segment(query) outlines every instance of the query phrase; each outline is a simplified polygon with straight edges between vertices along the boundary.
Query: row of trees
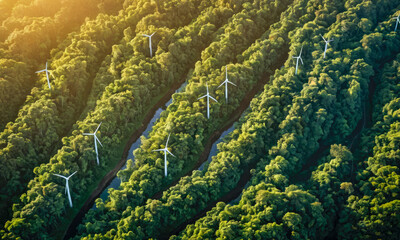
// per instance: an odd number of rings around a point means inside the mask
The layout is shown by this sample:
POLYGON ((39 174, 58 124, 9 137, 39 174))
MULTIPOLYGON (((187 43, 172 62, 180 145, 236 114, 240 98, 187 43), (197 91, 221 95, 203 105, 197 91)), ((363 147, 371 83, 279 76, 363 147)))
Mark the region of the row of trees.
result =
MULTIPOLYGON (((135 153, 135 167, 118 173, 127 182, 123 183, 123 188, 110 194, 110 198, 105 208, 96 213, 92 212, 86 221, 97 222, 95 215, 104 220, 104 214, 111 217, 106 221, 102 221, 106 226, 98 227, 97 223, 95 229, 100 229, 105 232, 109 228, 114 227, 115 220, 119 219, 119 211, 141 204, 155 193, 167 186, 176 179, 183 175, 183 170, 193 168, 209 137, 214 131, 222 126, 226 120, 239 106, 241 100, 261 78, 263 72, 261 65, 267 66, 275 64, 279 61, 278 51, 266 50, 262 56, 258 56, 254 49, 259 49, 264 43, 266 49, 271 49, 270 44, 266 42, 267 34, 245 51, 249 58, 234 65, 228 65, 229 79, 237 84, 237 89, 230 88, 229 105, 225 105, 223 89, 216 91, 220 104, 212 106, 211 121, 207 121, 205 113, 207 107, 196 99, 206 91, 204 81, 208 82, 209 89, 214 89, 224 80, 225 74, 223 66, 228 63, 237 61, 236 56, 242 52, 257 38, 265 31, 265 27, 275 18, 279 17, 279 12, 283 10, 287 3, 278 4, 274 16, 265 13, 276 7, 269 1, 262 1, 249 5, 244 3, 244 9, 230 19, 228 24, 218 31, 222 34, 202 52, 202 61, 197 63, 185 91, 173 96, 174 101, 163 114, 149 135, 149 139, 142 139, 143 144, 135 153), (177 158, 169 158, 169 177, 163 178, 163 166, 161 157, 150 150, 165 143, 168 133, 172 133, 170 143, 177 158), (274 56, 276 62, 268 60, 265 56, 267 52, 274 56), (246 32, 239 32, 240 29, 246 29, 246 32), (241 40, 242 44, 236 44, 241 40), (254 54, 249 54, 252 50, 254 54), (218 109, 216 114, 214 109, 218 109), (243 39, 244 34, 247 38, 243 39)), ((281 40, 278 44, 283 50, 284 44, 281 40)))
MULTIPOLYGON (((298 171, 315 148, 313 143, 318 144, 318 140, 312 140, 318 133, 309 134, 303 130, 299 131, 303 120, 310 119, 306 125, 315 125, 314 120, 308 116, 306 111, 299 114, 298 110, 292 109, 287 119, 292 113, 302 117, 300 123, 290 131, 282 124, 283 137, 278 141, 276 146, 269 150, 269 154, 265 162, 261 162, 250 183, 250 187, 243 192, 243 197, 238 205, 226 206, 220 203, 202 219, 194 225, 190 225, 178 236, 171 238, 176 239, 193 237, 198 239, 207 238, 225 238, 266 239, 272 238, 277 239, 323 239, 332 231, 338 215, 348 195, 353 193, 353 184, 344 181, 349 179, 352 157, 350 152, 343 147, 333 146, 330 154, 341 161, 331 160, 329 164, 324 164, 319 167, 308 183, 304 185, 308 193, 312 193, 319 202, 305 200, 297 190, 299 186, 295 187, 291 183, 289 177, 298 171), (273 202, 274 198, 279 198, 279 191, 290 192, 292 198, 284 202, 290 204, 287 208, 278 201, 273 202), (267 201, 260 207, 258 203, 264 199, 267 201), (298 208, 294 210, 291 206, 293 201, 298 208), (311 203, 313 208, 306 210, 311 203)), ((390 52, 398 51, 397 46, 399 39, 395 33, 391 33, 392 27, 387 20, 377 26, 376 22, 372 22, 371 30, 354 37, 352 41, 339 45, 345 47, 333 55, 349 58, 349 68, 344 72, 334 73, 340 76, 346 75, 351 79, 356 79, 367 82, 373 67, 378 67, 383 59, 391 56, 390 52), (387 37, 378 44, 365 40, 377 35, 387 37), (364 63, 361 68, 357 68, 360 58, 371 64, 364 63), (384 50, 371 52, 371 48, 384 50), (356 52, 358 56, 352 57, 356 52), (364 49, 361 53, 361 45, 364 49), (346 52, 351 55, 346 56, 346 52)), ((345 112, 351 110, 350 106, 357 105, 361 108, 363 104, 355 99, 353 103, 343 97, 339 97, 345 90, 350 92, 352 84, 344 84, 339 88, 335 86, 335 77, 331 81, 321 84, 307 84, 303 85, 302 95, 295 98, 292 105, 299 109, 304 109, 301 104, 309 109, 326 101, 306 101, 304 93, 309 92, 312 85, 316 85, 326 91, 331 88, 336 89, 336 96, 330 108, 325 108, 328 113, 336 111, 340 112, 344 115, 351 116, 345 112), (296 99, 301 100, 306 103, 295 105, 296 99)), ((385 213, 392 219, 385 221, 376 220, 381 216, 371 216, 375 223, 387 223, 383 231, 363 230, 365 222, 360 221, 357 229, 349 223, 347 217, 342 220, 347 229, 357 235, 352 236, 341 230, 335 229, 343 239, 357 239, 362 237, 396 239, 397 235, 395 225, 398 220, 393 215, 396 211, 395 199, 385 213), (364 235, 359 232, 375 232, 381 235, 364 235), (382 234, 386 230, 386 235, 382 234)), ((390 15, 379 9, 375 9, 366 2, 337 15, 341 17, 348 16, 349 21, 352 17, 354 22, 364 21, 358 16, 366 10, 375 21, 383 19, 390 19, 390 15)), ((359 205, 350 204, 354 213, 371 220, 368 210, 360 211, 360 206, 366 202, 359 201, 359 205)), ((314 63, 313 67, 321 72, 314 72, 321 75, 324 70, 332 69, 335 59, 327 64, 314 63)), ((329 138, 335 137, 334 133, 335 121, 341 121, 336 116, 331 124, 329 138)), ((330 27, 337 40, 341 30, 336 28, 337 23, 330 27)), ((373 200, 366 196, 364 200, 376 204, 373 200)), ((397 2, 385 7, 399 7, 397 2)), ((349 212, 344 212, 343 216, 348 216, 349 212)), ((363 85, 364 95, 367 86, 363 85)), ((335 139, 343 139, 344 135, 335 139)), ((316 97, 323 96, 320 92, 316 97)), ((310 76, 309 80, 316 80, 310 76)), ((357 118, 363 113, 360 111, 357 118)), ((246 122, 249 126, 252 122, 246 122)))
MULTIPOLYGON (((21 136, 37 134, 48 139, 31 138, 37 143, 47 143, 42 148, 57 149, 45 140, 54 138, 53 144, 57 145, 55 132, 64 130, 64 136, 70 129, 66 123, 78 120, 70 136, 63 139, 63 146, 49 162, 33 169, 37 177, 30 182, 28 191, 20 196, 21 203, 13 207, 13 219, 7 222, 1 234, 3 238, 48 238, 50 230, 58 221, 64 221, 66 198, 63 190, 64 182, 53 177, 51 173, 67 174, 79 170, 70 183, 74 201, 80 203, 104 170, 95 167, 92 140, 82 136, 82 132, 91 132, 102 120, 101 139, 105 147, 100 151, 102 168, 113 167, 106 163, 121 156, 118 150, 131 132, 138 128, 141 118, 158 97, 168 88, 184 79, 191 67, 195 65, 185 92, 173 96, 174 102, 162 115, 149 137, 135 154, 138 162, 118 174, 126 180, 120 190, 112 190, 107 203, 97 199, 97 210, 90 212, 77 237, 130 238, 136 239, 155 237, 165 234, 235 187, 244 169, 251 163, 260 162, 238 206, 228 206, 220 203, 207 216, 211 223, 203 219, 176 238, 196 237, 201 238, 324 238, 331 230, 341 204, 352 191, 352 185, 343 181, 349 173, 348 165, 352 156, 345 147, 333 145, 327 163, 323 163, 304 186, 292 186, 289 177, 306 164, 306 160, 321 144, 341 141, 352 131, 362 114, 362 101, 366 99, 369 79, 380 62, 398 51, 399 37, 388 30, 392 9, 399 6, 400 1, 357 1, 295 0, 293 4, 258 1, 254 3, 189 1, 135 2, 117 17, 110 17, 102 22, 103 26, 111 26, 118 29, 120 36, 113 36, 105 29, 108 39, 99 39, 100 31, 91 31, 93 42, 72 40, 59 48, 67 50, 53 52, 60 66, 55 72, 65 73, 66 64, 74 55, 76 63, 86 60, 88 66, 100 66, 103 52, 95 47, 111 47, 113 41, 123 40, 112 48, 112 54, 106 57, 99 71, 86 67, 85 83, 68 89, 59 87, 77 83, 65 76, 76 77, 75 68, 55 83, 61 93, 57 98, 49 91, 44 102, 40 97, 46 90, 34 90, 23 113, 35 124, 35 128, 30 128, 27 121, 15 126, 8 136, 14 136, 12 143, 20 147, 21 156, 26 153, 24 146, 31 146, 30 139, 21 136), (210 134, 222 126, 223 122, 235 111, 241 99, 263 75, 270 72, 285 53, 290 38, 291 50, 284 69, 278 70, 262 94, 252 102, 250 111, 241 119, 238 127, 220 147, 220 151, 205 171, 195 171, 191 176, 182 178, 177 185, 171 188, 158 200, 147 199, 183 174, 183 170, 193 166, 210 134), (230 105, 224 105, 223 89, 214 91, 221 103, 212 105, 211 121, 205 120, 205 106, 196 98, 205 93, 204 83, 208 78, 212 90, 224 79, 224 64, 235 62, 228 66, 230 80, 238 84, 238 88, 230 88, 230 105), (161 147, 170 131, 172 135, 170 146, 178 158, 169 158, 169 178, 163 178, 163 166, 161 157, 150 150, 161 147), (148 41, 137 33, 158 32, 153 44, 157 47, 155 58, 148 58, 148 41), (305 65, 301 66, 299 75, 294 74, 292 55, 297 55, 302 46, 305 65), (324 46, 319 34, 335 39, 325 60, 321 57, 324 46), (89 84, 97 71, 89 102, 84 97, 83 84, 89 84), (280 20, 261 36, 268 26, 287 7, 280 20), (179 16, 178 24, 174 12, 185 7, 185 17, 179 16), (32 110, 32 106, 46 110, 46 114, 32 110), (80 110, 73 109, 74 104, 80 105, 80 110), (260 37, 249 49, 251 42, 260 37), (16 140, 15 133, 21 134, 16 140)), ((368 230, 360 233, 353 231, 350 225, 343 224, 344 232, 357 236, 370 236, 375 229, 383 226, 387 234, 394 227, 377 220, 384 211, 390 223, 397 223, 397 216, 392 214, 397 208, 396 192, 397 166, 386 166, 386 160, 395 165, 398 125, 396 112, 397 100, 387 105, 384 119, 389 122, 381 129, 391 129, 377 136, 377 147, 366 171, 360 169, 359 192, 349 198, 349 205, 343 214, 353 221, 353 230, 368 224, 368 230), (375 197, 373 201, 368 197, 372 191, 375 197), (393 190, 386 199, 387 188, 393 190)), ((19 158, 21 164, 17 167, 9 163, 10 168, 1 174, 23 168, 25 159, 19 158)), ((31 157, 40 152, 36 149, 27 148, 31 157)), ((6 182, 18 186, 23 186, 19 180, 6 182)), ((1 140, 4 134, 0 134, 0 146, 7 143, 1 140)))
MULTIPOLYGON (((197 74, 206 75, 203 71, 210 63, 210 60, 214 59, 213 64, 218 64, 219 69, 224 64, 234 58, 237 54, 246 49, 249 44, 263 32, 262 28, 265 28, 265 18, 259 18, 268 6, 261 2, 260 2, 239 13, 234 15, 229 21, 230 22, 218 30, 218 34, 208 48, 202 52, 202 58, 205 59, 203 64, 197 63, 193 75, 197 74), (229 42, 236 41, 242 37, 239 33, 232 32, 238 28, 243 28, 244 23, 248 28, 248 38, 242 45, 234 45, 229 42), (254 10, 259 8, 260 4, 263 6, 262 10, 254 10), (210 48, 218 50, 214 52, 210 51, 210 48), (250 14, 251 18, 247 18, 250 14), (257 24, 253 24, 255 20, 257 24), (228 58, 225 62, 223 61, 228 58)), ((160 159, 154 157, 154 162, 156 162, 156 166, 150 168, 142 166, 144 162, 138 162, 134 165, 141 170, 136 171, 149 176, 149 179, 156 178, 156 182, 153 187, 149 187, 143 188, 143 195, 138 198, 128 196, 131 199, 135 199, 135 201, 143 201, 148 197, 149 197, 158 189, 162 189, 164 180, 161 173, 163 170, 160 163, 160 159)), ((161 133, 156 129, 165 128, 165 120, 160 120, 150 135, 153 140, 157 139, 158 144, 165 140, 165 132, 161 133)), ((219 20, 212 16, 216 14, 216 9, 224 9, 226 8, 217 8, 204 13, 204 14, 200 20, 195 22, 196 28, 204 26, 204 20, 212 18, 217 21, 219 20)), ((119 216, 114 216, 114 213, 110 213, 106 215, 113 219, 104 220, 105 225, 100 228, 96 227, 96 229, 106 230, 109 226, 114 226, 112 220, 118 220, 119 216)), ((196 99, 201 92, 206 90, 203 88, 199 88, 193 91, 187 91, 183 94, 187 96, 186 98, 196 99)), ((208 71, 215 71, 215 76, 219 75, 214 84, 219 84, 219 83, 224 75, 220 70, 213 70, 214 68, 209 67, 208 71)), ((181 103, 176 101, 181 96, 174 95, 174 102, 171 106, 175 109, 181 103)), ((201 110, 197 108, 195 116, 202 119, 203 122, 205 118, 201 113, 201 110)), ((118 198, 116 204, 123 208, 129 203, 129 201, 120 202, 118 198)), ((131 171, 128 171, 121 174, 129 177, 131 171)), ((188 88, 192 88, 194 84, 192 78, 188 88)), ((107 210, 115 211, 114 206, 111 205, 107 210)), ((181 157, 187 154, 174 152, 181 157)), ((89 219, 93 219, 93 216, 100 213, 92 213, 89 219)), ((187 119, 192 112, 189 112, 184 119, 187 119)), ((152 162, 152 159, 146 159, 145 162, 152 162)), ((197 131, 202 132, 201 128, 197 127, 197 131)), ((187 65, 188 60, 181 63, 187 65)), ((182 110, 176 111, 183 114, 182 110)), ((185 59, 185 55, 179 57, 185 59)), ((182 147, 183 151, 188 147, 182 147)), ((140 157, 143 161, 145 156, 140 157)), ((185 129, 191 126, 184 126, 185 129)), ((283 10, 283 5, 279 7, 283 10)), ((203 28, 200 32, 205 32, 203 28)), ((132 181, 138 181, 138 179, 134 179, 132 181)), ((250 89, 251 85, 246 87, 250 89)), ((172 125, 180 125, 178 124, 169 124, 172 125)), ((198 81, 198 77, 194 79, 198 81)), ((234 106, 238 106, 237 102, 234 106)), ((178 171, 174 169, 174 173, 178 171)), ((136 203, 130 202, 130 204, 134 204, 136 203)))
MULTIPOLYGON (((186 9, 190 14, 186 17, 180 17, 180 24, 189 23, 192 17, 197 15, 212 2, 199 6, 199 1, 175 1, 149 4, 144 0, 134 8, 130 6, 124 13, 120 13, 121 19, 116 19, 118 24, 104 23, 111 27, 119 27, 125 23, 124 36, 120 43, 114 46, 112 54, 104 60, 109 62, 111 66, 104 75, 97 74, 96 80, 100 81, 111 82, 106 88, 97 102, 95 108, 87 113, 87 117, 77 122, 71 135, 63 139, 63 147, 51 158, 50 162, 34 169, 34 174, 39 175, 30 182, 28 191, 21 196, 21 203, 14 206, 14 218, 6 223, 3 233, 4 238, 28 237, 45 238, 49 236, 50 229, 63 218, 67 200, 64 196, 63 185, 56 185, 57 180, 50 173, 68 174, 70 171, 79 170, 75 176, 79 181, 71 180, 70 184, 73 198, 78 200, 78 205, 83 202, 89 187, 94 187, 93 183, 98 181, 104 171, 96 166, 92 139, 82 136, 82 132, 92 132, 99 122, 104 122, 98 134, 104 146, 101 150, 101 162, 103 167, 111 159, 120 158, 120 152, 116 152, 133 130, 139 128, 142 117, 158 97, 168 88, 184 79, 189 69, 200 56, 201 51, 218 35, 217 31, 219 27, 233 12, 226 8, 212 8, 208 11, 211 15, 200 18, 194 23, 180 29, 171 29, 166 26, 176 26, 175 20, 179 17, 172 13, 183 6, 192 6, 186 9), (134 34, 136 25, 136 31, 157 31, 157 37, 153 38, 153 45, 157 46, 156 56, 148 59, 148 40, 139 34, 134 34), (133 48, 131 56, 117 56, 123 53, 120 49, 133 48), (151 15, 153 9, 161 10, 151 15)), ((115 167, 108 164, 108 168, 115 167)), ((93 34, 102 34, 100 31, 93 34)))
POLYGON ((302 185, 289 185, 282 189, 267 183, 261 183, 255 186, 251 186, 244 192, 239 205, 230 206, 220 201, 207 215, 186 228, 179 236, 174 236, 170 239, 214 239, 218 238, 237 239, 323 239, 335 226, 335 218, 338 211, 338 203, 343 201, 351 192, 351 183, 344 182, 350 176, 350 166, 352 159, 352 154, 347 148, 340 145, 332 145, 329 156, 323 159, 322 163, 312 174, 312 178, 302 185))
MULTIPOLYGON (((370 239, 376 238, 387 239, 398 239, 400 236, 400 232, 398 228, 400 224, 400 219, 399 212, 400 208, 399 185, 400 178, 399 147, 400 117, 399 113, 400 105, 400 54, 394 61, 386 64, 381 74, 375 80, 377 83, 377 89, 374 98, 373 114, 374 124, 370 130, 366 131, 360 144, 357 174, 354 193, 347 198, 347 203, 340 215, 339 222, 339 237, 350 239, 359 239, 363 238, 370 239)), ((370 47, 376 47, 375 44, 370 47)))
MULTIPOLYGON (((72 34, 56 48, 52 50, 52 60, 49 66, 56 78, 51 80, 52 89, 48 89, 45 77, 41 80, 41 85, 33 88, 24 105, 20 110, 14 122, 10 122, 0 135, 0 180, 0 194, 11 200, 2 205, 1 223, 9 216, 5 211, 20 195, 26 188, 28 183, 33 177, 33 169, 42 163, 47 162, 51 156, 61 144, 61 138, 71 131, 72 126, 80 117, 86 105, 87 97, 92 90, 91 98, 97 97, 98 93, 103 91, 102 81, 109 80, 101 77, 96 78, 96 85, 92 89, 93 80, 104 58, 111 50, 112 45, 121 40, 124 29, 136 24, 141 18, 151 12, 151 6, 143 7, 138 12, 136 6, 131 6, 116 16, 100 14, 95 20, 88 21, 83 25, 78 33, 72 34)), ((101 67, 98 75, 102 75, 107 69, 101 67)))
MULTIPOLYGON (((35 83, 39 78, 34 72, 44 67, 52 49, 64 41, 68 41, 71 37, 66 38, 67 34, 77 31, 86 18, 90 19, 96 16, 101 12, 108 13, 113 13, 122 7, 122 3, 116 3, 113 9, 105 8, 101 9, 98 5, 104 2, 99 0, 92 0, 83 2, 76 0, 69 0, 65 1, 57 0, 43 0, 39 1, 2 1, 0 4, 0 11, 5 18, 0 25, 0 41, 4 42, 3 50, 7 52, 6 56, 0 54, 0 69, 7 69, 7 72, 1 74, 0 90, 2 93, 0 97, 0 130, 3 130, 6 124, 17 117, 18 111, 35 83), (15 65, 9 65, 10 62, 15 62, 15 65)), ((35 86, 40 86, 41 81, 35 86)))
MULTIPOLYGON (((194 140, 190 141, 185 140, 196 137, 197 130, 202 130, 203 122, 192 120, 199 112, 191 109, 196 107, 196 97, 200 96, 202 91, 192 94, 195 90, 194 83, 190 82, 185 93, 174 95, 174 100, 180 100, 171 104, 154 129, 149 139, 143 139, 143 146, 135 152, 135 159, 143 159, 144 163, 136 162, 134 167, 121 173, 125 179, 130 176, 129 181, 121 184, 122 188, 110 192, 109 200, 105 203, 99 199, 97 203, 98 210, 90 212, 84 229, 85 233, 78 236, 88 238, 96 236, 107 238, 117 237, 142 239, 161 235, 165 236, 165 232, 189 218, 208 204, 234 187, 242 170, 254 156, 253 149, 263 146, 256 140, 251 139, 256 133, 251 130, 259 124, 244 126, 246 130, 250 129, 246 136, 239 136, 236 130, 228 149, 216 157, 212 162, 206 173, 195 171, 190 177, 185 177, 175 186, 166 191, 160 200, 148 200, 145 205, 134 207, 142 202, 142 194, 148 191, 149 197, 154 193, 150 187, 156 186, 162 178, 162 162, 159 158, 155 164, 159 168, 152 173, 155 177, 151 180, 149 172, 152 168, 151 156, 156 155, 150 151, 163 143, 170 130, 173 134, 171 136, 171 148, 180 151, 185 151, 185 156, 197 156, 193 152, 199 149, 202 145, 194 140), (185 133, 184 138, 179 134, 179 142, 172 138, 177 133, 185 133), (153 144, 160 131, 164 138, 153 144), (117 226, 104 234, 104 229, 112 225, 117 226), (184 112, 191 112, 191 117, 185 117, 184 112), (171 120, 175 124, 168 124, 171 120), (239 159, 245 161, 240 164, 239 159), (247 148, 241 148, 244 144, 247 148), (192 142, 198 144, 193 146, 192 142)), ((255 81, 277 63, 272 60, 278 61, 280 54, 285 54, 286 42, 290 36, 289 32, 297 27, 301 26, 310 19, 314 19, 316 9, 309 9, 308 15, 305 6, 306 0, 294 3, 282 16, 281 22, 274 25, 267 34, 254 44, 238 58, 244 60, 234 65, 236 69, 229 75, 231 80, 237 83, 236 79, 244 79, 248 82, 255 81), (297 22, 298 15, 306 15, 301 22, 297 22), (249 71, 240 70, 250 67, 249 71)), ((171 157, 169 167, 169 173, 183 168, 181 162, 171 157)), ((223 80, 223 68, 218 75, 215 86, 223 80)), ((214 114, 211 119, 216 123, 218 119, 214 114)), ((219 97, 223 99, 224 95, 221 92, 219 97)), ((202 76, 201 72, 197 73, 195 68, 196 74, 202 76)), ((295 73, 291 68, 291 76, 295 73)), ((229 96, 236 96, 237 92, 229 96)), ((174 153, 180 158, 179 153, 174 153)), ((254 111, 260 115, 260 111, 254 111)), ((203 113, 199 117, 204 118, 203 113)))

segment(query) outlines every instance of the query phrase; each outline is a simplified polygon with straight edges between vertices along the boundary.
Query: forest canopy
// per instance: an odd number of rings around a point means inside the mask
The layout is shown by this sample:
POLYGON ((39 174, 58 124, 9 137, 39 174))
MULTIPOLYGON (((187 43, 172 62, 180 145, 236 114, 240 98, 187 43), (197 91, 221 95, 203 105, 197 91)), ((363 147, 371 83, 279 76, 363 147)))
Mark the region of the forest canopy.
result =
POLYGON ((0 0, 0 239, 348 239, 400 239, 400 82, 400 0, 163 0, 0 0))

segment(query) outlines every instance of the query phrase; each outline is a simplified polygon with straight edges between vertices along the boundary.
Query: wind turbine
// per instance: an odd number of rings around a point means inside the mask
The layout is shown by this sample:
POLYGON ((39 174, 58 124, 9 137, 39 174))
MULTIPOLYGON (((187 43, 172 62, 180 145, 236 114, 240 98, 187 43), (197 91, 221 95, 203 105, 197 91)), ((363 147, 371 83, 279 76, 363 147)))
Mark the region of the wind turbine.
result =
POLYGON ((292 57, 297 59, 296 62, 296 69, 295 74, 297 75, 299 60, 300 60, 302 64, 304 64, 302 59, 301 56, 303 47, 302 45, 301 50, 299 56, 295 57, 295 56, 292 57))
POLYGON ((320 33, 320 35, 323 39, 325 42, 324 57, 325 58, 326 57, 326 53, 328 46, 329 43, 333 41, 333 39, 330 39, 326 40, 320 33))
POLYGON ((49 79, 49 72, 54 79, 54 75, 51 73, 53 72, 47 69, 48 68, 48 64, 46 61, 46 68, 42 70, 37 71, 34 73, 46 72, 46 76, 49 88, 50 90, 51 88, 51 87, 49 79))
POLYGON ((400 13, 398 16, 393 18, 393 19, 397 19, 396 20, 395 30, 394 30, 396 33, 397 29, 400 19, 400 13))
POLYGON ((228 101, 228 83, 233 85, 236 86, 237 86, 237 85, 229 81, 228 79, 227 66, 226 67, 226 77, 225 81, 221 83, 218 87, 218 88, 222 86, 224 83, 225 85, 225 90, 226 104, 228 101))
POLYGON ((206 97, 207 97, 207 117, 209 120, 209 114, 210 116, 209 111, 209 100, 210 98, 216 102, 218 102, 216 99, 211 96, 210 96, 208 87, 208 83, 206 83, 207 90, 207 94, 199 98, 198 99, 198 100, 203 98, 206 97))
POLYGON ((99 160, 98 151, 97 142, 102 146, 103 146, 100 141, 97 137, 96 134, 102 123, 102 121, 98 126, 94 133, 83 133, 83 135, 95 136, 94 137, 95 150, 96 152, 97 163, 99 166, 99 160))
POLYGON ((62 175, 56 174, 52 174, 54 175, 65 179, 66 181, 66 187, 65 192, 68 196, 69 201, 71 209, 73 206, 70 193, 69 184, 69 179, 78 171, 76 171, 70 175, 67 177, 66 177, 62 175))
POLYGON ((154 150, 152 151, 163 151, 164 153, 164 162, 165 174, 165 178, 167 175, 167 153, 171 154, 174 158, 175 156, 175 155, 171 153, 168 149, 168 144, 170 136, 170 134, 169 134, 165 147, 166 148, 154 150))
POLYGON ((152 44, 151 40, 152 36, 156 33, 154 31, 154 33, 150 35, 144 34, 142 35, 149 38, 149 43, 150 55, 152 58, 152 44))

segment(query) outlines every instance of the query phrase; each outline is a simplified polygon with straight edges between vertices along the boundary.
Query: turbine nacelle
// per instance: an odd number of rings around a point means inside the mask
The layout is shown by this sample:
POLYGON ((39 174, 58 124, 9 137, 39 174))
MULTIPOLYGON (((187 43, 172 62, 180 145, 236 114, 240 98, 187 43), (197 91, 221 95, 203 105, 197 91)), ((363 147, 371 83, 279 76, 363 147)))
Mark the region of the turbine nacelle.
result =
POLYGON ((55 78, 51 70, 48 70, 48 64, 46 61, 46 65, 45 69, 34 72, 37 73, 45 72, 46 73, 46 77, 48 84, 50 90, 51 88, 49 77, 49 73, 53 78, 55 78))
POLYGON ((393 19, 397 19, 396 20, 395 30, 394 30, 396 33, 398 26, 398 25, 400 21, 400 13, 398 16, 393 18, 393 19))
POLYGON ((151 35, 143 34, 142 33, 143 36, 151 38, 156 32, 152 33, 151 35))
POLYGON ((324 59, 326 57, 326 53, 329 43, 333 41, 333 39, 330 39, 326 40, 320 33, 320 35, 323 39, 325 43, 324 55, 324 59))
POLYGON ((299 56, 294 56, 292 57, 296 59, 296 68, 295 73, 297 76, 298 69, 299 59, 303 65, 304 64, 302 59, 301 56, 303 48, 303 47, 302 45, 301 50, 299 56))
POLYGON ((209 120, 209 99, 211 99, 216 102, 219 102, 209 94, 208 83, 206 83, 207 93, 208 94, 204 95, 203 96, 198 98, 198 100, 199 100, 203 98, 207 97, 207 117, 209 120))
POLYGON ((167 175, 167 153, 171 154, 174 158, 175 156, 175 155, 171 153, 168 149, 168 143, 170 138, 170 134, 169 133, 167 140, 165 147, 165 148, 154 150, 153 151, 153 152, 157 152, 160 151, 164 152, 164 164, 165 174, 165 178, 167 175))
POLYGON ((96 129, 94 133, 83 133, 83 135, 90 136, 94 136, 94 140, 96 155, 97 163, 99 166, 99 159, 98 150, 97 143, 98 143, 103 147, 102 143, 101 143, 96 134, 100 127, 102 123, 103 122, 101 122, 96 129))
POLYGON ((73 175, 77 173, 77 171, 75 171, 75 172, 68 176, 67 177, 59 174, 51 174, 59 177, 60 177, 66 180, 65 194, 67 194, 69 200, 70 206, 71 207, 73 207, 70 191, 69 186, 69 180, 73 175))
POLYGON ((319 35, 323 38, 324 42, 328 44, 329 43, 333 41, 334 41, 334 39, 330 39, 326 40, 322 35, 322 34, 319 35))
POLYGON ((150 57, 152 57, 152 44, 151 39, 152 37, 156 32, 152 33, 151 35, 143 34, 142 35, 149 38, 149 45, 150 53, 150 57))
MULTIPOLYGON (((228 101, 228 83, 232 85, 237 86, 237 85, 232 82, 231 83, 228 79, 227 66, 226 67, 226 79, 216 88, 219 88, 225 84, 225 90, 226 104, 228 101)), ((208 85, 207 87, 207 92, 208 90, 208 85)))

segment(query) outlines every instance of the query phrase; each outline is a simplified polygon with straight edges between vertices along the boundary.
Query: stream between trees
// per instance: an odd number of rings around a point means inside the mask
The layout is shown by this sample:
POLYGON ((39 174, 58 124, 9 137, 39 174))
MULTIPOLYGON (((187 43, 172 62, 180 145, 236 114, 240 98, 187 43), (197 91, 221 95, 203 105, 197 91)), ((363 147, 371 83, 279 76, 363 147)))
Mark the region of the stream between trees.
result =
POLYGON ((69 226, 63 238, 64 239, 69 239, 76 235, 76 229, 82 222, 85 215, 91 208, 95 208, 95 200, 99 197, 104 200, 108 198, 108 190, 111 188, 117 189, 121 183, 121 179, 116 174, 121 170, 126 169, 128 159, 132 159, 134 161, 133 151, 140 146, 141 142, 140 136, 145 136, 146 138, 162 112, 172 103, 172 94, 182 91, 186 87, 187 83, 185 80, 183 83, 178 83, 171 87, 171 90, 166 93, 162 99, 148 112, 143 121, 142 127, 141 127, 134 132, 125 147, 123 155, 121 159, 113 170, 110 171, 102 180, 82 207, 69 226))
MULTIPOLYGON (((143 121, 143 125, 133 133, 129 141, 124 150, 122 158, 115 168, 108 173, 102 180, 98 186, 87 200, 68 227, 63 239, 68 239, 75 236, 77 228, 82 222, 85 215, 91 208, 95 208, 95 200, 99 197, 105 200, 108 196, 108 189, 112 188, 117 189, 121 183, 121 179, 116 176, 117 172, 126 168, 126 163, 128 159, 134 160, 133 151, 141 145, 140 135, 147 137, 157 119, 158 119, 162 111, 172 103, 172 94, 183 90, 186 86, 188 82, 184 81, 180 86, 172 86, 170 90, 164 96, 148 113, 143 121)), ((184 176, 191 174, 193 170, 202 170, 211 159, 217 152, 217 144, 222 141, 224 137, 234 130, 234 123, 241 117, 243 113, 250 105, 251 100, 264 89, 264 85, 268 83, 270 76, 274 74, 265 72, 249 93, 245 96, 237 110, 233 112, 227 123, 220 129, 214 132, 209 138, 205 145, 205 148, 200 156, 198 161, 192 170, 188 171, 184 176)), ((243 188, 251 177, 250 170, 256 166, 256 163, 249 165, 241 177, 236 188, 220 199, 230 202, 237 199, 240 195, 243 188)), ((276 66, 270 69, 275 69, 283 64, 287 58, 287 55, 277 60, 276 66)), ((159 199, 165 190, 165 188, 153 195, 152 199, 159 199)), ((171 183, 168 187, 169 188, 177 184, 182 177, 171 183)), ((201 214, 206 212, 202 211, 201 214)))
MULTIPOLYGON (((211 203, 204 209, 191 218, 187 220, 175 228, 170 230, 168 234, 164 235, 159 239, 168 239, 173 235, 177 235, 186 228, 187 225, 196 223, 195 222, 199 219, 205 216, 207 212, 211 210, 219 202, 223 202, 229 204, 236 204, 240 199, 242 192, 247 186, 251 177, 250 170, 256 167, 258 162, 254 162, 245 169, 236 187, 218 199, 211 203)), ((372 122, 373 102, 376 86, 375 78, 380 75, 380 69, 382 69, 384 65, 394 59, 394 57, 387 59, 380 64, 379 68, 375 69, 375 74, 370 77, 370 82, 368 86, 368 93, 367 98, 363 104, 363 112, 362 117, 358 122, 352 133, 343 140, 351 152, 354 152, 356 147, 359 145, 359 139, 363 130, 371 126, 372 122)), ((299 173, 290 178, 290 182, 295 182, 297 183, 305 181, 311 177, 312 170, 317 164, 319 159, 325 155, 330 146, 330 145, 325 144, 321 141, 319 147, 306 161, 299 173)), ((353 173, 350 180, 353 180, 353 173)), ((330 239, 331 235, 326 238, 330 239)), ((211 159, 212 155, 208 157, 211 159)))

